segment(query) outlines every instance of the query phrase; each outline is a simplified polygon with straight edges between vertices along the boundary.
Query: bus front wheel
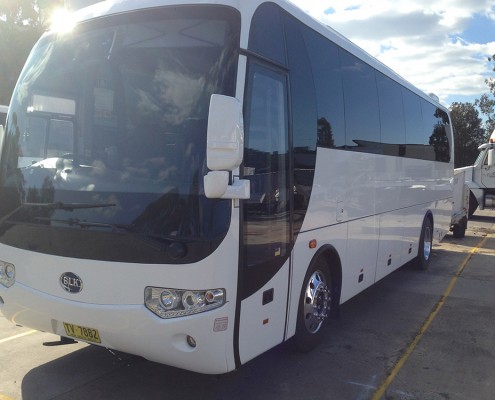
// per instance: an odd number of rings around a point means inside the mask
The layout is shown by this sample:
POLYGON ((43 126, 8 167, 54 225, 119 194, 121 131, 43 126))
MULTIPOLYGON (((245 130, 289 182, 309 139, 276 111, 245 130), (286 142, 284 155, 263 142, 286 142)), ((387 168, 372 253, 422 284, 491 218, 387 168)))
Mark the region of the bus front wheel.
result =
POLYGON ((309 269, 306 275, 302 289, 299 303, 295 339, 296 348, 300 351, 306 352, 311 350, 317 346, 324 338, 325 328, 327 325, 332 301, 331 296, 331 277, 329 269, 323 259, 319 259, 309 269))
POLYGON ((418 253, 417 257, 416 262, 418 269, 424 270, 428 269, 431 257, 432 246, 433 242, 433 226, 430 218, 428 216, 424 219, 420 236, 418 253))

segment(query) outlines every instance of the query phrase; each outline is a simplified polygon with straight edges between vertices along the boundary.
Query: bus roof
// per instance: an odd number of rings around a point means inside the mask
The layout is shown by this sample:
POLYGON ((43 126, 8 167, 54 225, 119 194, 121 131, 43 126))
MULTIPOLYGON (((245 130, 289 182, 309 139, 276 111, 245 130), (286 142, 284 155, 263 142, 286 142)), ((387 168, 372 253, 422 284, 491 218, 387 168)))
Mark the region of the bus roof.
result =
MULTIPOLYGON (((438 98, 432 97, 416 87, 387 66, 341 34, 329 26, 322 23, 303 11, 293 3, 288 0, 251 0, 247 1, 239 0, 211 0, 206 2, 205 0, 189 0, 185 1, 173 0, 108 0, 98 2, 76 12, 76 20, 80 22, 90 19, 116 14, 124 13, 136 10, 141 10, 169 5, 192 4, 213 4, 230 6, 242 11, 242 15, 250 19, 256 10, 261 4, 269 2, 274 3, 278 5, 303 23, 359 58, 377 70, 383 73, 428 101, 445 110, 447 109, 439 103, 438 98)), ((249 38, 247 34, 241 35, 241 48, 247 48, 249 38)))

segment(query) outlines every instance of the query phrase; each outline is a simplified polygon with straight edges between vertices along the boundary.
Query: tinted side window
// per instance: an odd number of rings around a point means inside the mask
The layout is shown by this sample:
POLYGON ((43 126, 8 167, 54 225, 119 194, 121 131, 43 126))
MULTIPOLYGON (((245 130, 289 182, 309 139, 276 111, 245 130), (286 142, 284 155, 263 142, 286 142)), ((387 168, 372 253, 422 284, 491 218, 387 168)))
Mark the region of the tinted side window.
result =
POLYGON ((346 133, 346 146, 353 150, 374 153, 382 153, 380 142, 380 128, 378 98, 375 74, 375 70, 365 63, 349 53, 343 50, 340 52, 342 67, 345 107, 346 133))
POLYGON ((258 8, 252 20, 248 49, 251 51, 276 62, 282 65, 286 65, 284 38, 280 12, 278 7, 272 3, 265 3, 258 8))
POLYGON ((308 29, 304 29, 303 34, 310 59, 316 89, 317 107, 318 114, 317 118, 318 124, 318 145, 323 147, 336 148, 345 147, 345 132, 344 105, 342 79, 338 47, 333 43, 324 38, 315 32, 308 29))
POLYGON ((290 78, 291 107, 293 162, 294 204, 294 213, 295 215, 293 228, 296 235, 302 225, 312 189, 316 161, 317 127, 316 93, 310 63, 301 30, 305 29, 303 25, 288 15, 286 21, 286 29, 290 78))
POLYGON ((391 79, 380 73, 377 73, 377 84, 379 96, 381 132, 381 142, 383 145, 384 154, 395 156, 404 156, 406 139, 404 115, 404 108, 402 98, 402 93, 401 86, 391 79))
POLYGON ((441 124, 445 133, 445 138, 443 139, 445 143, 443 150, 443 154, 441 157, 443 162, 450 162, 451 160, 452 143, 453 139, 452 134, 452 129, 449 117, 447 113, 441 109, 437 109, 437 113, 438 123, 441 124))
POLYGON ((244 245, 244 263, 246 270, 243 279, 243 298, 247 297, 263 286, 284 264, 290 253, 290 219, 291 199, 290 171, 287 94, 286 76, 253 63, 249 67, 246 106, 246 135, 244 165, 244 178, 251 181, 251 198, 243 203, 244 227, 243 237, 244 245))
POLYGON ((428 143, 430 147, 431 159, 437 161, 450 162, 450 150, 449 139, 448 139, 444 120, 449 120, 446 117, 446 113, 426 101, 422 101, 422 105, 423 117, 425 125, 425 132, 428 136, 428 143))
POLYGON ((316 151, 317 131, 316 122, 316 101, 315 86, 313 81, 311 67, 303 39, 299 29, 300 24, 292 18, 288 18, 286 32, 287 36, 290 76, 291 98, 292 103, 293 143, 295 153, 302 151, 306 152, 308 151, 312 152, 316 151))
POLYGON ((435 160, 436 158, 433 147, 432 143, 434 136, 434 132, 437 125, 437 119, 435 115, 436 107, 427 102, 423 99, 420 100, 423 118, 423 129, 422 134, 420 138, 421 142, 425 147, 426 151, 426 155, 425 159, 430 160, 435 160))
POLYGON ((402 89, 405 114, 406 142, 407 143, 405 156, 411 158, 424 159, 428 159, 427 156, 423 131, 423 120, 420 99, 417 95, 404 88, 402 89))

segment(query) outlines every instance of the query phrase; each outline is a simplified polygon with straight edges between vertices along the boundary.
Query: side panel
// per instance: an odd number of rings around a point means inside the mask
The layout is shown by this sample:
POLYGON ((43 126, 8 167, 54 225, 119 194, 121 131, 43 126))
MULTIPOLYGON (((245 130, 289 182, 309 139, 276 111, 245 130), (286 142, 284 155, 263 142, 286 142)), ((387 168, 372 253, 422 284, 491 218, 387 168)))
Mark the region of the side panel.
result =
POLYGON ((404 214, 408 211, 401 209, 401 194, 403 159, 398 157, 378 157, 376 163, 380 178, 377 181, 377 211, 379 214, 379 245, 376 275, 375 280, 379 280, 402 265, 403 261, 402 251, 404 214))
POLYGON ((375 281, 379 280, 393 271, 402 265, 404 257, 402 255, 403 248, 402 244, 403 238, 403 226, 404 216, 402 210, 396 210, 389 213, 380 215, 379 228, 379 246, 375 281))
POLYGON ((341 302, 344 302, 358 293, 370 286, 375 282, 379 233, 379 216, 370 216, 370 217, 359 219, 348 223, 348 235, 346 263, 343 267, 343 272, 342 293, 341 302))
POLYGON ((241 302, 240 330, 239 335, 239 354, 241 363, 243 364, 266 351, 275 346, 283 341, 286 321, 287 296, 290 262, 289 258, 284 265, 276 275, 265 285, 260 290, 241 302))
MULTIPOLYGON (((453 164, 450 160, 449 122, 447 113, 399 78, 328 32, 325 38, 302 23, 283 12, 285 20, 285 37, 287 44, 287 58, 278 50, 271 51, 271 46, 279 35, 269 34, 278 23, 274 17, 261 31, 259 48, 250 49, 264 58, 273 60, 279 67, 288 67, 293 161, 295 173, 305 170, 310 171, 316 163, 312 188, 306 191, 311 195, 304 218, 297 219, 296 205, 300 187, 294 182, 293 226, 294 242, 292 267, 289 271, 290 283, 286 338, 294 335, 302 284, 306 271, 317 251, 327 245, 335 250, 342 266, 342 290, 340 302, 346 301, 416 256, 421 228, 425 214, 432 212, 436 239, 441 239, 449 228, 452 197, 450 181, 453 164), (317 157, 314 163, 314 141, 317 135, 317 157), (315 250, 308 247, 311 240, 318 241, 315 250), (305 84, 298 87, 297 80, 305 84)), ((242 311, 244 315, 244 302, 255 305, 257 300, 244 299, 242 311)), ((243 315, 241 319, 246 327, 250 318, 243 315)), ((277 7, 272 3, 269 7, 274 14, 277 7)), ((269 287, 265 285, 255 297, 269 287)))

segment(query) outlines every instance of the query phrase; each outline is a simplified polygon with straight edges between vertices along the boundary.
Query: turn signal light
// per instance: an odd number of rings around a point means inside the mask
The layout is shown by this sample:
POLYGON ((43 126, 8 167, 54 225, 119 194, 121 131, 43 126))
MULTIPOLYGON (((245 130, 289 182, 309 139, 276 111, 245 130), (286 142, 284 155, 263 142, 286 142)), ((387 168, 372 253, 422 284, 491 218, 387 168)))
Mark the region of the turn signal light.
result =
POLYGON ((15 268, 13 264, 5 262, 0 260, 0 284, 8 288, 12 286, 15 282, 15 268))

